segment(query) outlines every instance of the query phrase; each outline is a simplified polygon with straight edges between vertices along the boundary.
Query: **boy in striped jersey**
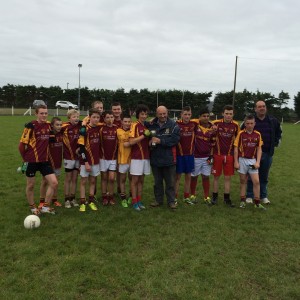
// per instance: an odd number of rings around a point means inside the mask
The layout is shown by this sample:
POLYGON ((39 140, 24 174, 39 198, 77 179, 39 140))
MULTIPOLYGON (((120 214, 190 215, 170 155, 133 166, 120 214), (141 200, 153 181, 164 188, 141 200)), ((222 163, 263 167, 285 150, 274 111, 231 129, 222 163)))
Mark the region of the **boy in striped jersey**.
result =
POLYGON ((204 198, 204 203, 210 204, 211 200, 209 196, 210 188, 210 181, 209 177, 211 173, 212 163, 212 151, 215 141, 215 132, 212 128, 212 124, 209 120, 210 116, 209 111, 206 107, 199 112, 199 123, 196 129, 195 134, 195 148, 194 152, 195 160, 195 168, 191 175, 191 200, 196 202, 196 191, 198 176, 201 175, 202 179, 202 183, 204 198))
POLYGON ((105 206, 109 204, 114 205, 115 204, 114 195, 114 186, 116 170, 117 160, 117 127, 114 123, 114 117, 112 111, 105 111, 103 115, 104 119, 104 124, 100 130, 100 160, 101 182, 102 200, 102 204, 105 206))
POLYGON ((144 180, 145 175, 150 175, 150 163, 149 142, 149 138, 150 134, 149 130, 145 126, 145 122, 148 116, 148 112, 149 110, 147 106, 141 104, 137 106, 136 111, 136 115, 137 121, 131 125, 129 136, 129 141, 131 146, 131 157, 130 172, 132 179, 131 183, 132 201, 133 208, 137 211, 146 208, 142 202, 142 195, 144 180))
POLYGON ((98 209, 94 202, 94 194, 96 181, 96 177, 100 174, 99 162, 100 136, 100 130, 102 126, 99 122, 100 118, 100 114, 99 110, 95 109, 91 109, 89 112, 89 124, 86 125, 86 133, 80 136, 78 140, 78 144, 80 148, 79 152, 80 156, 80 177, 80 207, 79 211, 84 212, 86 211, 86 184, 89 179, 89 197, 88 204, 91 209, 95 211, 98 209))
POLYGON ((234 149, 234 141, 239 131, 239 126, 237 122, 233 120, 234 111, 233 110, 233 106, 229 105, 225 105, 223 109, 223 118, 218 120, 213 121, 213 128, 216 132, 216 141, 213 152, 214 153, 213 157, 214 161, 213 163, 212 174, 214 175, 213 188, 213 196, 211 202, 213 204, 217 204, 218 196, 219 183, 219 179, 221 175, 223 169, 224 177, 224 203, 230 207, 234 207, 234 203, 233 205, 230 198, 230 192, 231 178, 234 174, 234 159, 233 155, 234 149))
POLYGON ((240 195, 241 199, 240 206, 241 208, 245 208, 246 204, 246 188, 248 173, 253 183, 253 190, 255 207, 265 209, 260 203, 260 187, 258 171, 260 164, 262 153, 262 147, 263 143, 261 135, 258 131, 254 130, 255 122, 255 118, 253 115, 245 116, 244 122, 245 130, 240 131, 234 142, 234 166, 238 171, 240 175, 240 195))
POLYGON ((46 105, 41 105, 36 108, 36 114, 37 120, 26 123, 19 145, 19 151, 22 157, 24 163, 27 166, 25 171, 27 183, 26 186, 26 196, 32 213, 36 215, 40 214, 40 210, 35 206, 34 197, 35 175, 38 170, 43 175, 48 182, 48 187, 45 198, 45 202, 41 210, 42 213, 48 213, 55 214, 55 210, 50 207, 53 194, 58 184, 55 174, 50 165, 48 158, 49 144, 51 140, 50 133, 51 135, 51 127, 50 122, 47 122, 48 111, 46 105))
MULTIPOLYGON (((54 136, 55 140, 51 143, 49 143, 49 149, 48 158, 55 175, 58 181, 61 171, 62 160, 63 146, 63 136, 61 132, 62 123, 61 119, 57 117, 53 117, 51 121, 51 126, 54 136)), ((40 193, 40 201, 39 208, 42 208, 44 204, 47 186, 47 181, 44 176, 41 182, 40 193)), ((61 207, 61 203, 57 200, 57 188, 56 186, 52 199, 52 203, 54 206, 61 207)))
POLYGON ((63 153, 65 172, 64 192, 65 194, 65 208, 71 208, 71 206, 79 206, 75 199, 77 183, 78 174, 80 165, 78 156, 76 152, 77 148, 77 144, 79 136, 79 132, 81 127, 81 123, 79 120, 79 113, 76 109, 72 109, 68 111, 67 116, 69 120, 68 122, 64 122, 62 126, 63 140, 63 153))
POLYGON ((181 174, 185 173, 184 186, 184 194, 183 201, 190 205, 194 204, 190 198, 190 194, 191 174, 194 169, 194 152, 195 132, 197 125, 195 122, 191 121, 192 112, 190 107, 188 106, 182 109, 181 114, 181 120, 177 121, 177 125, 179 126, 180 130, 180 140, 176 148, 176 199, 178 199, 178 195, 181 176, 181 174))

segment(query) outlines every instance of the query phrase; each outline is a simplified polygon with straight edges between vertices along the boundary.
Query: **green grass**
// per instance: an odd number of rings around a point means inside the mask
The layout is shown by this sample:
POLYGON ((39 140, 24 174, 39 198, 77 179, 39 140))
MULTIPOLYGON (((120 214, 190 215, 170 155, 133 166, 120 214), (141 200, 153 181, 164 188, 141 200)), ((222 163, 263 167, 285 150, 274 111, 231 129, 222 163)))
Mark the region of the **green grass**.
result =
MULTIPOLYGON (((0 117, 2 132, 1 153, 1 213, 0 218, 1 234, 0 279, 1 288, 0 299, 299 299, 300 292, 299 283, 300 276, 299 260, 300 164, 298 152, 300 148, 299 125, 284 124, 284 138, 281 146, 276 152, 270 176, 269 192, 272 203, 265 212, 255 210, 249 206, 244 210, 227 208, 220 204, 213 208, 200 203, 192 207, 181 204, 176 213, 165 208, 149 209, 140 213, 120 206, 100 208, 97 212, 88 211, 84 214, 75 209, 58 209, 58 215, 41 215, 41 227, 35 230, 26 230, 23 226, 23 220, 29 213, 25 195, 25 176, 15 172, 21 161, 17 148, 23 125, 30 117, 0 117)), ((148 205, 153 199, 152 174, 145 179, 144 202, 148 205)), ((232 200, 238 204, 238 175, 233 177, 232 200)), ((59 194, 62 195, 62 180, 59 194)), ((38 199, 38 184, 36 194, 38 199)), ((37 176, 38 183, 41 176, 37 176)))

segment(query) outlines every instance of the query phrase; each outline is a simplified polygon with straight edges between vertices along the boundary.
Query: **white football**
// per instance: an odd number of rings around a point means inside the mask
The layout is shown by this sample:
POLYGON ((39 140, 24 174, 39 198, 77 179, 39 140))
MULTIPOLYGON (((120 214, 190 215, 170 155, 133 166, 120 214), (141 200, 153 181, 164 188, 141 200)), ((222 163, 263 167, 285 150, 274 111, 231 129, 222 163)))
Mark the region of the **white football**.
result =
POLYGON ((41 222, 39 217, 35 215, 30 215, 26 217, 24 221, 24 227, 27 229, 32 229, 37 228, 39 227, 41 222))

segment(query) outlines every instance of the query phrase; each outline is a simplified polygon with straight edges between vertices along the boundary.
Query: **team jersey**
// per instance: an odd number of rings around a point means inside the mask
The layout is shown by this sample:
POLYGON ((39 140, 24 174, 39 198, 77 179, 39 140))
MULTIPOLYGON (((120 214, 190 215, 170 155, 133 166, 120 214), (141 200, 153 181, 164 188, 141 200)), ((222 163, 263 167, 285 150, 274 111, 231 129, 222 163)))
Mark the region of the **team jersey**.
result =
POLYGON ((250 133, 248 133, 245 128, 244 130, 240 131, 234 142, 234 146, 238 147, 239 157, 250 158, 248 159, 255 158, 257 153, 257 148, 262 146, 263 145, 263 141, 262 140, 261 135, 258 131, 254 130, 250 133))
POLYGON ((27 145, 27 148, 24 155, 24 160, 27 162, 44 162, 48 161, 49 142, 49 138, 51 129, 51 125, 50 122, 40 123, 37 120, 29 122, 33 125, 33 128, 24 128, 24 130, 20 142, 27 145))
POLYGON ((49 143, 49 160, 53 169, 61 169, 63 150, 63 134, 60 132, 55 134, 55 142, 51 143, 49 143))
MULTIPOLYGON (((100 132, 102 125, 98 125, 93 127, 89 125, 88 124, 86 128, 86 132, 85 136, 80 135, 79 139, 78 140, 78 145, 84 145, 85 147, 85 152, 87 161, 90 165, 94 165, 99 164, 100 158, 100 132)), ((80 158, 80 163, 84 165, 84 163, 80 158)))
POLYGON ((194 154, 195 158, 204 158, 209 157, 212 153, 212 149, 215 143, 216 134, 214 130, 210 127, 212 127, 212 123, 208 122, 208 127, 201 126, 201 124, 198 125, 195 132, 195 147, 194 154))
POLYGON ((64 122, 66 123, 63 123, 61 131, 63 132, 63 158, 69 160, 77 160, 78 158, 77 153, 76 155, 77 144, 79 136, 79 131, 81 127, 80 123, 73 125, 69 122, 64 122))
POLYGON ((107 160, 116 160, 117 156, 117 143, 118 145, 117 138, 117 126, 113 124, 111 127, 106 125, 102 125, 104 126, 100 129, 101 152, 101 158, 107 160))
MULTIPOLYGON (((149 147, 148 142, 149 144, 149 140, 148 138, 144 138, 143 140, 135 144, 131 147, 131 159, 148 159, 150 158, 149 147)), ((142 135, 143 135, 145 129, 147 129, 143 124, 138 121, 137 121, 131 125, 131 127, 129 135, 130 138, 136 138, 142 135)))
POLYGON ((129 136, 130 130, 124 130, 123 128, 119 128, 117 129, 118 147, 118 156, 117 161, 118 159, 118 164, 129 164, 130 162, 131 151, 131 147, 124 147, 124 143, 127 142, 129 142, 129 136))
POLYGON ((214 148, 214 154, 223 155, 233 155, 233 147, 234 141, 239 131, 239 126, 237 122, 236 121, 232 121, 228 123, 224 122, 224 119, 220 119, 212 122, 213 124, 217 126, 216 137, 216 142, 214 148))
POLYGON ((113 124, 117 126, 117 128, 122 128, 122 120, 121 119, 119 120, 114 119, 114 120, 113 124))
POLYGON ((180 121, 176 121, 180 129, 180 140, 176 148, 177 156, 190 155, 192 155, 194 151, 195 131, 197 124, 192 121, 187 122, 189 123, 184 123, 181 119, 180 121))

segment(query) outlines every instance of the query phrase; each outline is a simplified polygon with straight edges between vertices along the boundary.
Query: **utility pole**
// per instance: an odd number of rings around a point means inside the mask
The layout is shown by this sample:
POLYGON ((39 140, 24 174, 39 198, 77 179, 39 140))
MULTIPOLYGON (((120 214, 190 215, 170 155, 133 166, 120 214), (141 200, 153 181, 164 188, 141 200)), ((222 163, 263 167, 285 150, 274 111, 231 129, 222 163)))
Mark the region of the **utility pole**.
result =
POLYGON ((80 112, 80 87, 81 89, 80 82, 80 69, 82 66, 82 64, 78 64, 79 72, 79 81, 78 96, 78 109, 80 112))
POLYGON ((233 98, 232 104, 233 108, 235 103, 235 98, 236 84, 237 68, 238 56, 236 56, 235 67, 234 82, 233 98))

